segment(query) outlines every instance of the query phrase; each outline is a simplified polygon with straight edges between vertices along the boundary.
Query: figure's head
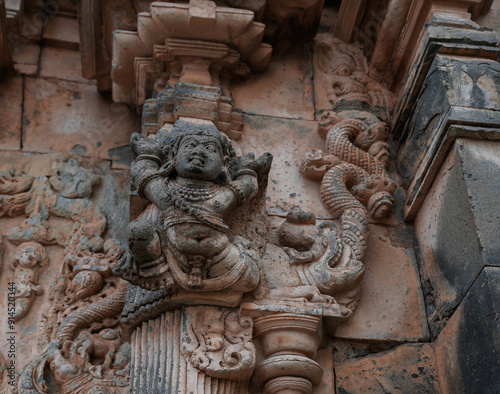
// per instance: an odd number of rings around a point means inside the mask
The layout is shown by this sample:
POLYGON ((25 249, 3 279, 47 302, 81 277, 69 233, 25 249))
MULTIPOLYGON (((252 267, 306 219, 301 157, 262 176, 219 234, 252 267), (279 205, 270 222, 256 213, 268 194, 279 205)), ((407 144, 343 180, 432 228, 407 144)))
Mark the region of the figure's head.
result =
POLYGON ((197 179, 203 180, 214 181, 218 178, 224 163, 224 157, 222 147, 217 138, 211 136, 201 135, 188 135, 182 139, 179 145, 175 165, 175 169, 181 177, 197 179))
POLYGON ((40 244, 36 242, 25 242, 17 247, 15 256, 12 264, 14 268, 18 265, 22 266, 24 268, 34 268, 37 264, 42 267, 48 262, 48 257, 45 248, 40 244))
POLYGON ((51 163, 51 174, 49 178, 50 183, 54 190, 64 197, 69 198, 85 198, 90 196, 92 192, 92 188, 99 180, 99 179, 92 170, 88 170, 83 167, 78 159, 72 158, 67 159, 58 159, 51 163))
POLYGON ((197 124, 179 120, 172 129, 171 142, 166 149, 166 154, 171 173, 174 171, 179 175, 186 178, 210 181, 215 181, 220 178, 228 161, 236 156, 229 140, 225 135, 221 134, 213 124, 197 124))
POLYGON ((367 209, 369 214, 372 219, 380 219, 386 216, 388 212, 389 212, 393 205, 394 200, 391 194, 387 192, 378 192, 371 197, 368 203, 367 209))

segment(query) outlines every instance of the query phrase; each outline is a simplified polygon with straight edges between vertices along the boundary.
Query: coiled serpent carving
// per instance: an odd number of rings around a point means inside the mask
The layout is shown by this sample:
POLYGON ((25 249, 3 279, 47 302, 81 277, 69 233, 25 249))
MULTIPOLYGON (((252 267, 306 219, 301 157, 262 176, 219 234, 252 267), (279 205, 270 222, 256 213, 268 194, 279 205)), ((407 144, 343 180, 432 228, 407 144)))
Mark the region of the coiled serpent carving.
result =
POLYGON ((320 151, 314 151, 306 155, 301 165, 301 171, 304 176, 311 179, 321 180, 320 195, 324 204, 334 218, 339 218, 346 209, 358 209, 367 213, 369 217, 376 220, 385 216, 393 205, 393 196, 396 185, 389 177, 385 167, 389 155, 388 146, 384 141, 387 137, 387 129, 384 124, 372 115, 352 111, 346 114, 342 113, 333 118, 327 118, 320 122, 319 129, 320 134, 326 135, 326 154, 320 151))

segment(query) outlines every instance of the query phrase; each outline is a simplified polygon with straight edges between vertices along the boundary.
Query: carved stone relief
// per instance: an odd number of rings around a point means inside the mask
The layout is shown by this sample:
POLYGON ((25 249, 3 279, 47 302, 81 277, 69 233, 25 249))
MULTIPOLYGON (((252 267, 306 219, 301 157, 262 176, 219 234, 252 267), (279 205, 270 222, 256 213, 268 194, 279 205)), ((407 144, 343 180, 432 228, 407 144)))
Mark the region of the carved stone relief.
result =
POLYGON ((134 135, 131 143, 137 156, 132 168, 131 179, 139 194, 154 204, 139 218, 129 225, 129 251, 115 269, 115 273, 131 282, 149 290, 174 289, 174 295, 189 296, 189 292, 209 292, 228 291, 227 305, 237 306, 243 293, 254 290, 259 281, 258 256, 247 247, 249 241, 239 236, 231 242, 225 233, 230 229, 224 219, 234 210, 254 198, 259 190, 259 178, 269 170, 272 157, 268 154, 256 160, 250 155, 237 159, 229 140, 212 125, 204 123, 197 124, 179 120, 173 127, 169 143, 164 149, 161 142, 146 138, 138 134, 134 135))
POLYGON ((368 216, 375 221, 385 216, 394 203, 392 197, 397 185, 389 178, 386 168, 390 154, 388 145, 385 141, 388 135, 388 129, 386 124, 370 113, 358 111, 343 111, 336 114, 324 113, 318 128, 319 133, 326 138, 326 154, 319 150, 306 154, 301 166, 301 172, 305 177, 321 181, 320 195, 323 202, 335 219, 348 209, 368 210, 368 216))
POLYGON ((18 246, 15 256, 10 265, 14 273, 16 291, 15 300, 15 313, 14 320, 18 321, 28 314, 32 306, 36 296, 43 294, 43 289, 38 284, 39 271, 47 266, 48 260, 47 254, 43 246, 35 242, 25 242, 18 246))
POLYGON ((1 170, 0 209, 2 216, 16 217, 24 214, 28 217, 17 226, 4 230, 2 242, 18 245, 10 261, 10 268, 14 271, 15 295, 15 323, 28 317, 36 298, 43 296, 49 306, 43 311, 39 326, 38 342, 43 351, 20 370, 17 389, 11 392, 28 393, 52 392, 71 393, 108 392, 127 392, 130 356, 130 345, 122 340, 119 323, 126 292, 125 282, 111 275, 111 269, 122 255, 118 241, 104 237, 107 220, 99 206, 90 199, 99 179, 95 172, 82 166, 77 159, 53 159, 42 176, 33 177, 16 170, 1 170), (38 276, 50 266, 56 273, 50 289, 42 289, 38 282, 38 276), (64 248, 62 261, 52 260, 48 255, 46 247, 64 248))
POLYGON ((316 39, 316 46, 314 64, 316 71, 315 86, 318 96, 318 107, 322 109, 363 109, 380 107, 379 111, 384 115, 393 106, 393 98, 391 93, 385 89, 376 81, 368 76, 369 67, 361 49, 352 44, 348 44, 336 38, 321 36, 316 39))
MULTIPOLYGON (((195 2, 188 4, 162 3, 152 3, 149 13, 142 13, 138 15, 138 29, 136 33, 121 31, 116 31, 113 54, 113 60, 116 65, 113 72, 113 93, 115 101, 124 102, 136 102, 133 93, 134 87, 139 81, 133 77, 134 69, 134 59, 142 60, 153 55, 156 45, 163 45, 166 39, 177 39, 190 45, 196 46, 201 30, 205 32, 203 39, 210 50, 208 42, 230 45, 235 48, 241 59, 253 69, 262 70, 266 68, 272 50, 269 45, 261 43, 264 28, 263 24, 254 22, 254 13, 247 10, 222 7, 215 6, 213 2, 195 2)), ((191 53, 185 48, 180 54, 188 57, 191 53)), ((220 55, 211 57, 217 59, 220 55)), ((211 54, 209 49, 206 54, 211 54)))
MULTIPOLYGON (((217 33, 225 24, 215 17, 209 43, 198 43, 194 31, 178 29, 155 45, 150 58, 140 58, 117 40, 115 59, 117 64, 125 64, 135 56, 135 81, 137 104, 144 103, 142 135, 136 134, 130 140, 135 156, 131 172, 132 186, 149 205, 129 226, 128 250, 114 269, 114 274, 130 282, 123 314, 124 333, 132 345, 132 390, 152 392, 173 389, 183 392, 205 393, 208 383, 214 392, 245 391, 247 386, 258 392, 277 393, 292 389, 309 394, 321 381, 324 372, 315 359, 323 329, 322 320, 332 335, 339 323, 351 316, 358 302, 363 274, 369 220, 378 220, 390 210, 396 185, 390 179, 385 168, 389 155, 386 124, 370 113, 344 109, 371 108, 386 115, 391 98, 378 84, 367 76, 367 64, 360 51, 338 41, 322 43, 317 61, 325 79, 330 101, 328 107, 338 112, 322 119, 320 132, 326 139, 326 154, 316 151, 307 156, 302 166, 304 176, 321 181, 321 197, 332 217, 319 220, 312 214, 294 208, 278 229, 277 242, 270 243, 265 196, 272 155, 266 154, 256 160, 252 154, 238 155, 228 137, 239 139, 238 127, 224 127, 224 122, 231 124, 231 99, 226 99, 229 77, 241 77, 248 73, 239 58, 256 68, 235 37, 230 35, 231 44, 217 33), (237 341, 227 335, 239 332, 237 341)), ((155 2, 143 23, 148 26, 173 17, 172 5, 159 6, 155 2)), ((195 15, 198 7, 210 7, 209 3, 192 3, 175 7, 180 19, 187 9, 195 15)), ((120 75, 125 69, 116 68, 116 94, 131 90, 129 76, 124 86, 120 75)), ((212 6, 212 16, 228 10, 212 6)), ((147 30, 138 28, 138 34, 141 38, 147 30)))
MULTIPOLYGON (((317 220, 314 215, 296 209, 290 212, 278 231, 278 244, 269 244, 265 200, 266 181, 271 162, 269 153, 256 159, 250 154, 238 157, 227 137, 210 122, 189 118, 179 118, 168 135, 166 130, 151 137, 134 134, 131 143, 136 155, 131 172, 132 183, 138 194, 152 203, 129 227, 129 249, 114 269, 114 273, 133 284, 129 289, 124 311, 124 327, 131 337, 133 351, 132 370, 155 370, 155 363, 163 363, 159 344, 152 345, 151 357, 146 360, 140 356, 140 346, 158 341, 170 331, 175 333, 172 340, 180 344, 170 348, 179 367, 134 376, 132 385, 137 390, 143 386, 154 392, 157 379, 164 385, 171 381, 187 390, 191 381, 207 377, 222 384, 240 385, 252 377, 251 384, 268 392, 277 392, 290 385, 309 392, 321 380, 322 368, 314 361, 321 321, 324 316, 331 329, 351 315, 356 307, 364 271, 363 261, 366 247, 368 205, 372 219, 383 216, 391 205, 395 186, 381 163, 387 155, 386 128, 376 117, 365 114, 355 121, 351 113, 338 115, 328 136, 331 166, 322 169, 321 176, 347 166, 352 169, 353 178, 342 178, 334 184, 326 177, 333 218, 341 221, 317 220), (253 342, 272 343, 284 333, 297 332, 286 349, 264 350, 258 359, 253 342), (229 326, 241 333, 239 342, 229 339, 227 332, 229 326), (228 359, 228 348, 232 349, 235 360, 228 359), (258 332, 252 337, 252 320, 258 332), (304 341, 312 341, 307 351, 304 341), (192 377, 184 381, 183 372, 192 377)), ((318 162, 308 163, 303 166, 318 179, 318 162)), ((204 392, 199 386, 195 392, 204 392)))

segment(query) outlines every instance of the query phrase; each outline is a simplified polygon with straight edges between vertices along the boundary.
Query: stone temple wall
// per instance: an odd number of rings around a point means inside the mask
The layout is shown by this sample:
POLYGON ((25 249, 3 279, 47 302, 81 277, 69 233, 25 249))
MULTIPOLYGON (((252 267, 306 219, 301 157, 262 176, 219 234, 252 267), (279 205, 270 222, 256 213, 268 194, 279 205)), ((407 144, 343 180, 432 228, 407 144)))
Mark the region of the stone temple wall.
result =
MULTIPOLYGON (((312 360, 322 367, 322 377, 309 379, 312 388, 292 392, 333 393, 493 393, 499 391, 500 311, 499 277, 500 87, 498 57, 500 1, 495 0, 487 12, 475 11, 487 2, 472 1, 467 19, 460 7, 435 6, 435 24, 422 24, 423 12, 412 1, 360 2, 361 11, 347 8, 347 2, 320 2, 315 33, 305 30, 303 40, 266 32, 265 41, 272 42, 272 54, 264 68, 246 61, 259 72, 231 68, 232 79, 221 73, 222 96, 230 98, 230 122, 238 124, 226 129, 237 155, 272 153, 273 158, 263 199, 267 255, 286 256, 282 235, 292 212, 313 213, 317 223, 339 222, 320 195, 321 179, 310 174, 332 159, 324 155, 315 163, 311 152, 330 153, 324 134, 348 119, 389 126, 382 154, 394 205, 385 217, 368 216, 361 291, 349 305, 349 319, 324 319, 317 330, 319 339, 312 360), (387 15, 402 32, 396 39, 388 33, 387 15)), ((178 392, 283 393, 264 383, 266 349, 256 322, 268 315, 253 315, 255 376, 235 385, 236 373, 196 371, 181 345, 186 338, 170 333, 170 327, 195 326, 199 301, 161 310, 153 317, 144 305, 160 306, 168 291, 127 290, 127 282, 112 272, 127 253, 128 223, 144 211, 147 201, 130 191, 131 165, 142 154, 129 146, 132 133, 155 134, 172 130, 173 120, 152 128, 147 100, 126 100, 127 79, 123 56, 114 58, 111 72, 110 50, 97 55, 92 76, 82 56, 90 44, 82 41, 83 12, 72 1, 58 2, 56 8, 26 0, 23 12, 15 12, 0 0, 0 9, 7 7, 4 33, 12 46, 12 69, 0 84, 0 393, 74 392, 83 393, 172 392, 141 381, 145 368, 161 369, 161 357, 148 359, 144 354, 175 354, 186 374, 174 375, 186 385, 178 392), (159 342, 159 348, 148 347, 148 340, 159 342)), ((294 306, 311 295, 277 299, 276 306, 245 297, 242 301, 260 310, 288 313, 303 316, 328 316, 326 301, 294 306), (310 313, 320 303, 325 311, 310 313)), ((114 0, 102 14, 104 38, 111 26, 131 32, 138 30, 135 9, 146 10, 151 2, 133 2, 124 7, 114 0)), ((289 274, 261 257, 270 266, 265 292, 281 295, 280 278, 289 274)), ((238 306, 215 300, 207 314, 223 321, 238 306)), ((151 101, 162 71, 146 71, 144 94, 151 101)), ((192 119, 193 103, 179 104, 181 115, 157 115, 192 119)), ((263 22, 280 18, 255 7, 263 22)), ((303 251, 291 241, 287 246, 303 258, 303 251)), ((279 2, 268 1, 268 11, 279 2)), ((247 222, 263 220, 258 214, 247 222)), ((86 8, 96 3, 81 1, 86 8)), ((135 54, 142 59, 153 55, 135 54)))

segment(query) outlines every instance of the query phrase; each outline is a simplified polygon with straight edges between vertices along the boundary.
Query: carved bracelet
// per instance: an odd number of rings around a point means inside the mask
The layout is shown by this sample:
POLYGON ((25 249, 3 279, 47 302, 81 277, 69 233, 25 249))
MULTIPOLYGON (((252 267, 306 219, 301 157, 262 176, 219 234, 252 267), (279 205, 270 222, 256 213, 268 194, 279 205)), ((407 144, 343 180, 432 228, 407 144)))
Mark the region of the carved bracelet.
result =
POLYGON ((256 172, 253 170, 248 168, 244 168, 236 172, 234 176, 235 179, 239 177, 240 176, 244 175, 248 175, 253 176, 257 178, 258 177, 256 172))
POLYGON ((151 172, 147 174, 142 176, 137 183, 136 189, 138 194, 141 198, 145 198, 144 193, 143 195, 143 190, 148 182, 155 178, 159 178, 163 177, 158 173, 160 172, 154 171, 156 172, 151 172))
POLYGON ((150 154, 140 154, 135 160, 136 162, 142 160, 151 160, 161 165, 161 159, 158 157, 154 155, 150 154))

